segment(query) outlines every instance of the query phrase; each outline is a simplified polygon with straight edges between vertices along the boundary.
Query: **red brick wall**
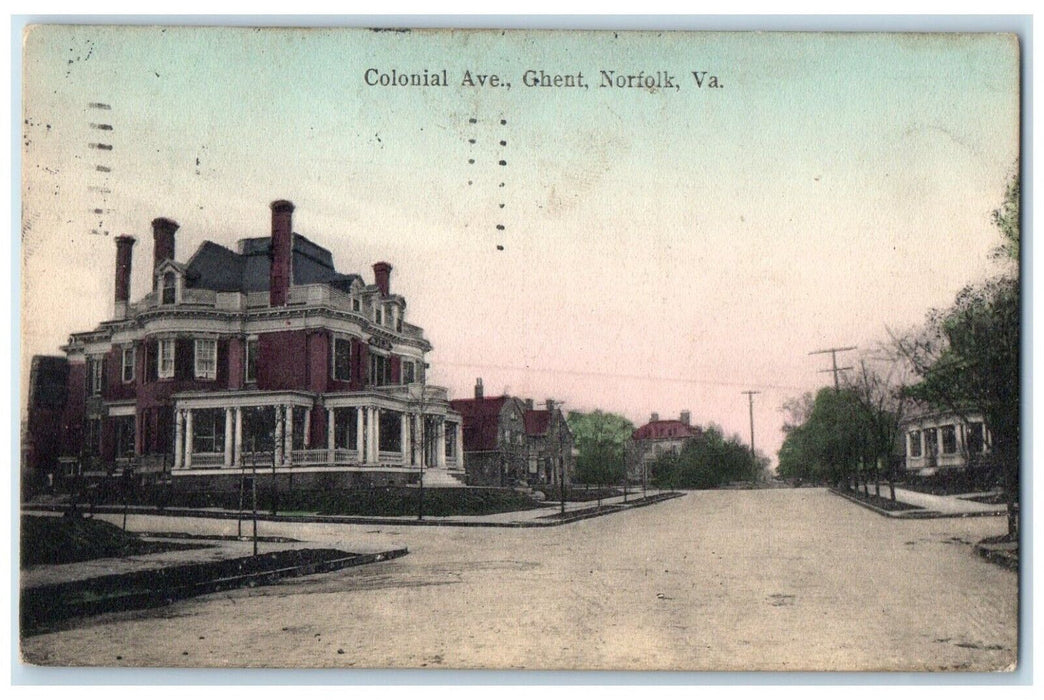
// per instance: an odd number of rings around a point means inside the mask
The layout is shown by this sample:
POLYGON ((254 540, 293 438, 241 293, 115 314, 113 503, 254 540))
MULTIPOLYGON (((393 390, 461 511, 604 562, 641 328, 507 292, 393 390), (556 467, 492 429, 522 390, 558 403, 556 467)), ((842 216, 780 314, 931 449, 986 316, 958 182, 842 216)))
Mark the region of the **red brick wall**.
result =
POLYGON ((307 334, 308 390, 319 393, 326 392, 330 377, 330 338, 328 333, 324 331, 312 331, 307 334))
POLYGON ((227 342, 227 355, 228 377, 227 386, 231 389, 238 389, 243 387, 245 374, 245 342, 243 338, 237 337, 232 337, 227 342))
POLYGON ((259 354, 257 372, 257 385, 260 390, 271 390, 302 389, 307 386, 308 376, 308 364, 300 359, 307 357, 307 331, 284 331, 259 335, 259 354))

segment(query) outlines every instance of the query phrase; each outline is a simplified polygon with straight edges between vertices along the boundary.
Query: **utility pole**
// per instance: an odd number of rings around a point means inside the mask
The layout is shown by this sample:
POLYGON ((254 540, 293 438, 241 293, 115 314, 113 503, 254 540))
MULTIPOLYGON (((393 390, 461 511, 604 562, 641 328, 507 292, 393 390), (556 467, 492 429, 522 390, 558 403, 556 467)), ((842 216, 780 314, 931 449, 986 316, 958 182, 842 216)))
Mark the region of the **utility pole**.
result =
POLYGON ((838 367, 837 362, 837 353, 855 350, 857 346, 850 346, 846 347, 839 347, 829 348, 817 351, 810 352, 809 355, 823 354, 830 353, 832 358, 832 370, 820 370, 820 373, 832 372, 834 376, 835 392, 839 394, 839 372, 853 369, 853 366, 838 367))
POLYGON ((746 391, 739 392, 748 396, 749 405, 750 427, 750 447, 752 462, 752 474, 757 464, 755 451, 754 438, 753 398, 753 396, 761 393, 760 391, 746 390, 746 391))

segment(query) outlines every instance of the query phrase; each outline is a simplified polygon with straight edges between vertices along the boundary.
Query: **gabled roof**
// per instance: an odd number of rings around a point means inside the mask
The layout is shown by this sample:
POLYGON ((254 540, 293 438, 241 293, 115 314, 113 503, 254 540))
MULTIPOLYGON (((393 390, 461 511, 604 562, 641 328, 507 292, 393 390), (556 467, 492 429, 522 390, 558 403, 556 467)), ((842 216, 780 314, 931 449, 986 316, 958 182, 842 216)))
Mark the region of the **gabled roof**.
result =
MULTIPOLYGON (((270 283, 270 253, 271 239, 267 237, 242 239, 238 245, 238 252, 206 240, 190 259, 187 266, 188 287, 225 292, 257 292, 268 291, 270 283)), ((334 268, 331 252, 298 234, 293 235, 293 284, 298 285, 325 283, 348 293, 354 281, 362 279, 359 275, 338 273, 334 268)))
POLYGON ((515 400, 508 396, 499 396, 476 399, 461 399, 450 401, 450 407, 462 415, 462 428, 464 447, 464 451, 474 451, 493 450, 497 449, 501 410, 507 402, 515 400))
POLYGON ((701 430, 678 420, 661 420, 659 421, 652 421, 634 431, 632 435, 633 440, 665 438, 680 438, 695 437, 701 434, 701 430))
POLYGON ((551 412, 548 410, 527 410, 524 415, 524 419, 526 434, 533 437, 546 435, 550 426, 551 412))

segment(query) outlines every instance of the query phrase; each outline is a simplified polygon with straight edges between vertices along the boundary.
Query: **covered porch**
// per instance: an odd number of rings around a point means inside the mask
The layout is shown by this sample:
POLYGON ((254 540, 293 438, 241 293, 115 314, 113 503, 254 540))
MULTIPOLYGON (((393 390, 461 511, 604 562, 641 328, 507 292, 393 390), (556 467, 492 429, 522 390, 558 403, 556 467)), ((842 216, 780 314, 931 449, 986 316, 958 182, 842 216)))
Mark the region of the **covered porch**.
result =
POLYGON ((178 395, 175 408, 174 473, 221 469, 295 469, 438 470, 463 473, 462 420, 445 405, 432 405, 375 392, 321 395, 298 391, 272 392, 239 392, 178 395))

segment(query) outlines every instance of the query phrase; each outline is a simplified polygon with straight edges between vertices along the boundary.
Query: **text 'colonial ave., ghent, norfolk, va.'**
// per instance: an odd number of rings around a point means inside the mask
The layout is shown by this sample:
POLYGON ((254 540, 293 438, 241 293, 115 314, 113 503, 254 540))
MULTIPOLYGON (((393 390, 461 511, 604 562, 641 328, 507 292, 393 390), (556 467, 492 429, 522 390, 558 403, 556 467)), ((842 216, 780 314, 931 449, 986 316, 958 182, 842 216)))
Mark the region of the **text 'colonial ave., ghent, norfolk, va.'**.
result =
MULTIPOLYGON (((565 73, 550 72, 540 69, 527 69, 520 75, 520 84, 527 88, 588 89, 592 86, 609 89, 637 89, 655 92, 670 90, 679 91, 684 83, 699 89, 717 89, 725 87, 719 77, 706 70, 693 70, 683 74, 683 80, 670 71, 662 70, 629 72, 615 70, 599 69, 592 80, 581 71, 565 73)), ((404 71, 396 68, 388 69, 369 68, 362 74, 365 85, 377 87, 424 88, 440 88, 452 85, 469 88, 512 89, 513 81, 502 74, 480 72, 468 69, 462 72, 454 72, 451 83, 450 71, 446 69, 404 71)))

